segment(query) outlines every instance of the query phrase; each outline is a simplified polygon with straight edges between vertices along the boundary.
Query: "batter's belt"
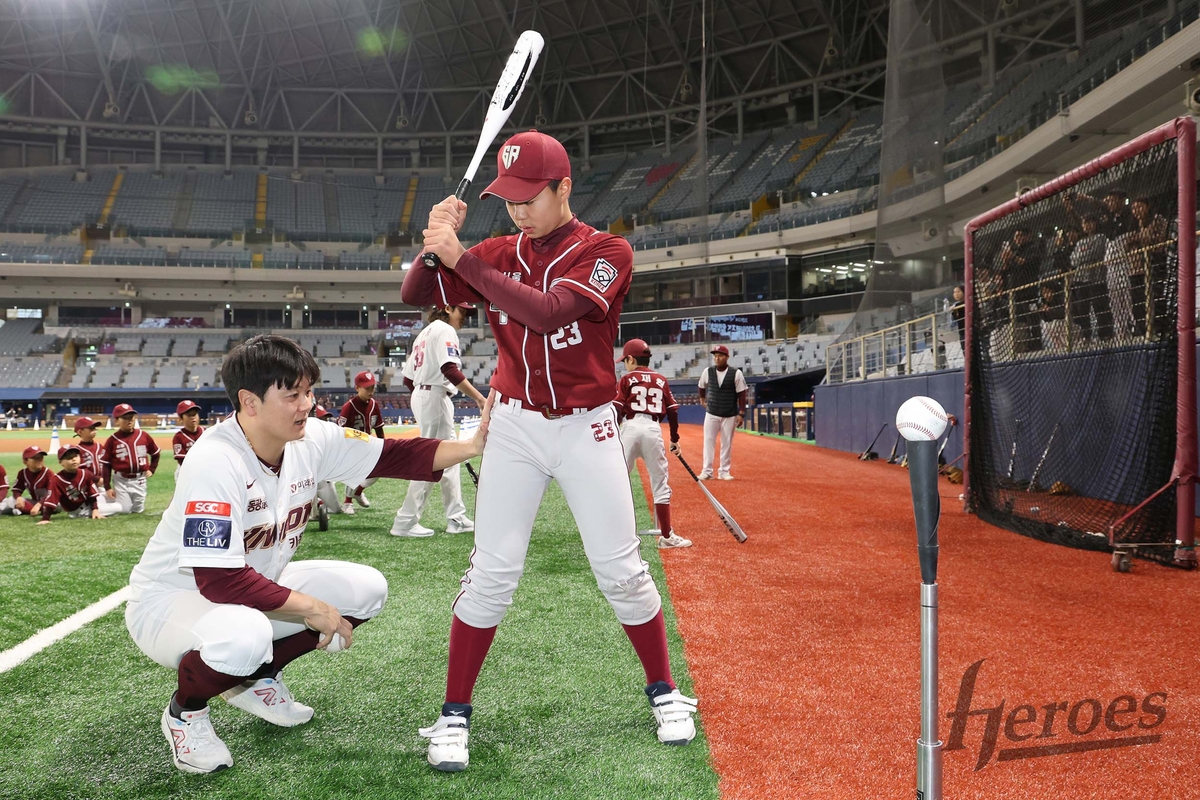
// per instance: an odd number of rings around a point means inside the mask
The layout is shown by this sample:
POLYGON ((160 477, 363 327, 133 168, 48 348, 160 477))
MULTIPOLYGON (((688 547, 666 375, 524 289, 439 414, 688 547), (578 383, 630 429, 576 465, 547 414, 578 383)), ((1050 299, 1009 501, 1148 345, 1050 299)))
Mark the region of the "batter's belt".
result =
POLYGON ((500 395, 498 401, 519 409, 539 412, 547 419, 557 419, 574 415, 581 415, 593 410, 598 407, 562 408, 554 408, 530 405, 516 398, 500 395))

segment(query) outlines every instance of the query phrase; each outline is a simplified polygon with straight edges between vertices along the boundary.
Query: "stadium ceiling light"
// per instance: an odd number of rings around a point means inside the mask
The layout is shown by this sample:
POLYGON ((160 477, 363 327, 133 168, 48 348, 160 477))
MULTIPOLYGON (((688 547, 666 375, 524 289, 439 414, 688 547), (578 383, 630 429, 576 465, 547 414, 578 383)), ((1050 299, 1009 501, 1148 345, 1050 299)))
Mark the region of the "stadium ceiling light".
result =
POLYGON ((876 264, 881 265, 886 263, 886 262, 878 260, 873 260, 873 263, 876 264))
POLYGON ((864 267, 868 266, 864 263, 856 262, 851 262, 852 266, 859 267, 864 267))
POLYGON ((856 273, 861 273, 865 272, 865 269, 857 267, 855 267, 853 271, 858 272, 856 273))

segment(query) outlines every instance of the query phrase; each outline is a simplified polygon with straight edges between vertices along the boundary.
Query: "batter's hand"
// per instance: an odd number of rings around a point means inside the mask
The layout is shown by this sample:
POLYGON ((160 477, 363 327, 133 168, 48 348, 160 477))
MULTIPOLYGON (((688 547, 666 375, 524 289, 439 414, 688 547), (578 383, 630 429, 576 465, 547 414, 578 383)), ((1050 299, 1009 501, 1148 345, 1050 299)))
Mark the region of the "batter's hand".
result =
POLYGON ((467 207, 466 203, 452 195, 433 207, 429 217, 429 227, 433 227, 435 223, 450 225, 456 232, 460 230, 465 221, 467 207))
POLYGON ((682 451, 681 446, 679 442, 670 442, 670 452, 675 455, 682 455, 682 451))
POLYGON ((454 269, 464 250, 456 234, 465 219, 466 204, 454 197, 450 197, 440 203, 431 210, 429 220, 429 227, 423 231, 424 241, 423 253, 434 253, 447 268, 454 269))

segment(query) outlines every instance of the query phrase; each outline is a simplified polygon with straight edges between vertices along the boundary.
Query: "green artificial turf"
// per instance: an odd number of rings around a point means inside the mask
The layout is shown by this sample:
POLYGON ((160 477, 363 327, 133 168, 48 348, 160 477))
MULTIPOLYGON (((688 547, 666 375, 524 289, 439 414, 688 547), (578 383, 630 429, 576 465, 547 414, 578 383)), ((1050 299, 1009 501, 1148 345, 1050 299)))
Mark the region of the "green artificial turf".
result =
MULTIPOLYGON (((471 535, 445 535, 439 490, 434 488, 422 522, 440 532, 427 539, 398 539, 387 535, 394 511, 403 499, 405 482, 381 481, 366 491, 374 506, 351 517, 335 515, 328 533, 309 524, 298 559, 333 558, 371 563, 388 577, 391 595, 382 615, 356 631, 353 649, 340 654, 312 653, 289 666, 284 677, 298 699, 317 708, 313 722, 296 729, 279 729, 216 700, 212 703, 214 726, 234 755, 234 769, 208 776, 185 775, 174 768, 158 720, 174 686, 174 674, 150 661, 130 642, 120 608, 0 676, 0 798, 523 798, 716 798, 717 787, 703 730, 688 748, 664 747, 656 741, 639 662, 597 587, 562 494, 552 485, 537 519, 524 578, 485 665, 475 694, 470 768, 461 774, 439 774, 428 767, 417 728, 435 721, 443 695, 450 608, 472 545, 471 535)), ((122 586, 169 498, 174 482, 166 470, 151 481, 147 515, 102 521, 66 520, 35 528, 27 518, 0 517, 0 601, 8 623, 0 635, 2 650, 122 586)), ((685 694, 692 689, 654 540, 646 536, 642 552, 663 592, 675 677, 685 694)), ((635 474, 639 528, 651 524, 635 474)), ((464 473, 467 508, 474 508, 473 487, 464 473)), ((15 456, 0 456, 12 476, 15 456)))

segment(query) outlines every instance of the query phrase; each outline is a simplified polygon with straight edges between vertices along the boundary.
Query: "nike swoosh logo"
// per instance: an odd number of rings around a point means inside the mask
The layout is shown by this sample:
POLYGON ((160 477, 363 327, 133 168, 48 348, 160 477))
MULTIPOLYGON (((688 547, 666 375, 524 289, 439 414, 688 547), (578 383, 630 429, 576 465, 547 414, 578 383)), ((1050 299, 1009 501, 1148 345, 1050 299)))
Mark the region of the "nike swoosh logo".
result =
POLYGON ((252 481, 246 485, 246 488, 249 489, 256 483, 256 479, 255 481, 252 481))

